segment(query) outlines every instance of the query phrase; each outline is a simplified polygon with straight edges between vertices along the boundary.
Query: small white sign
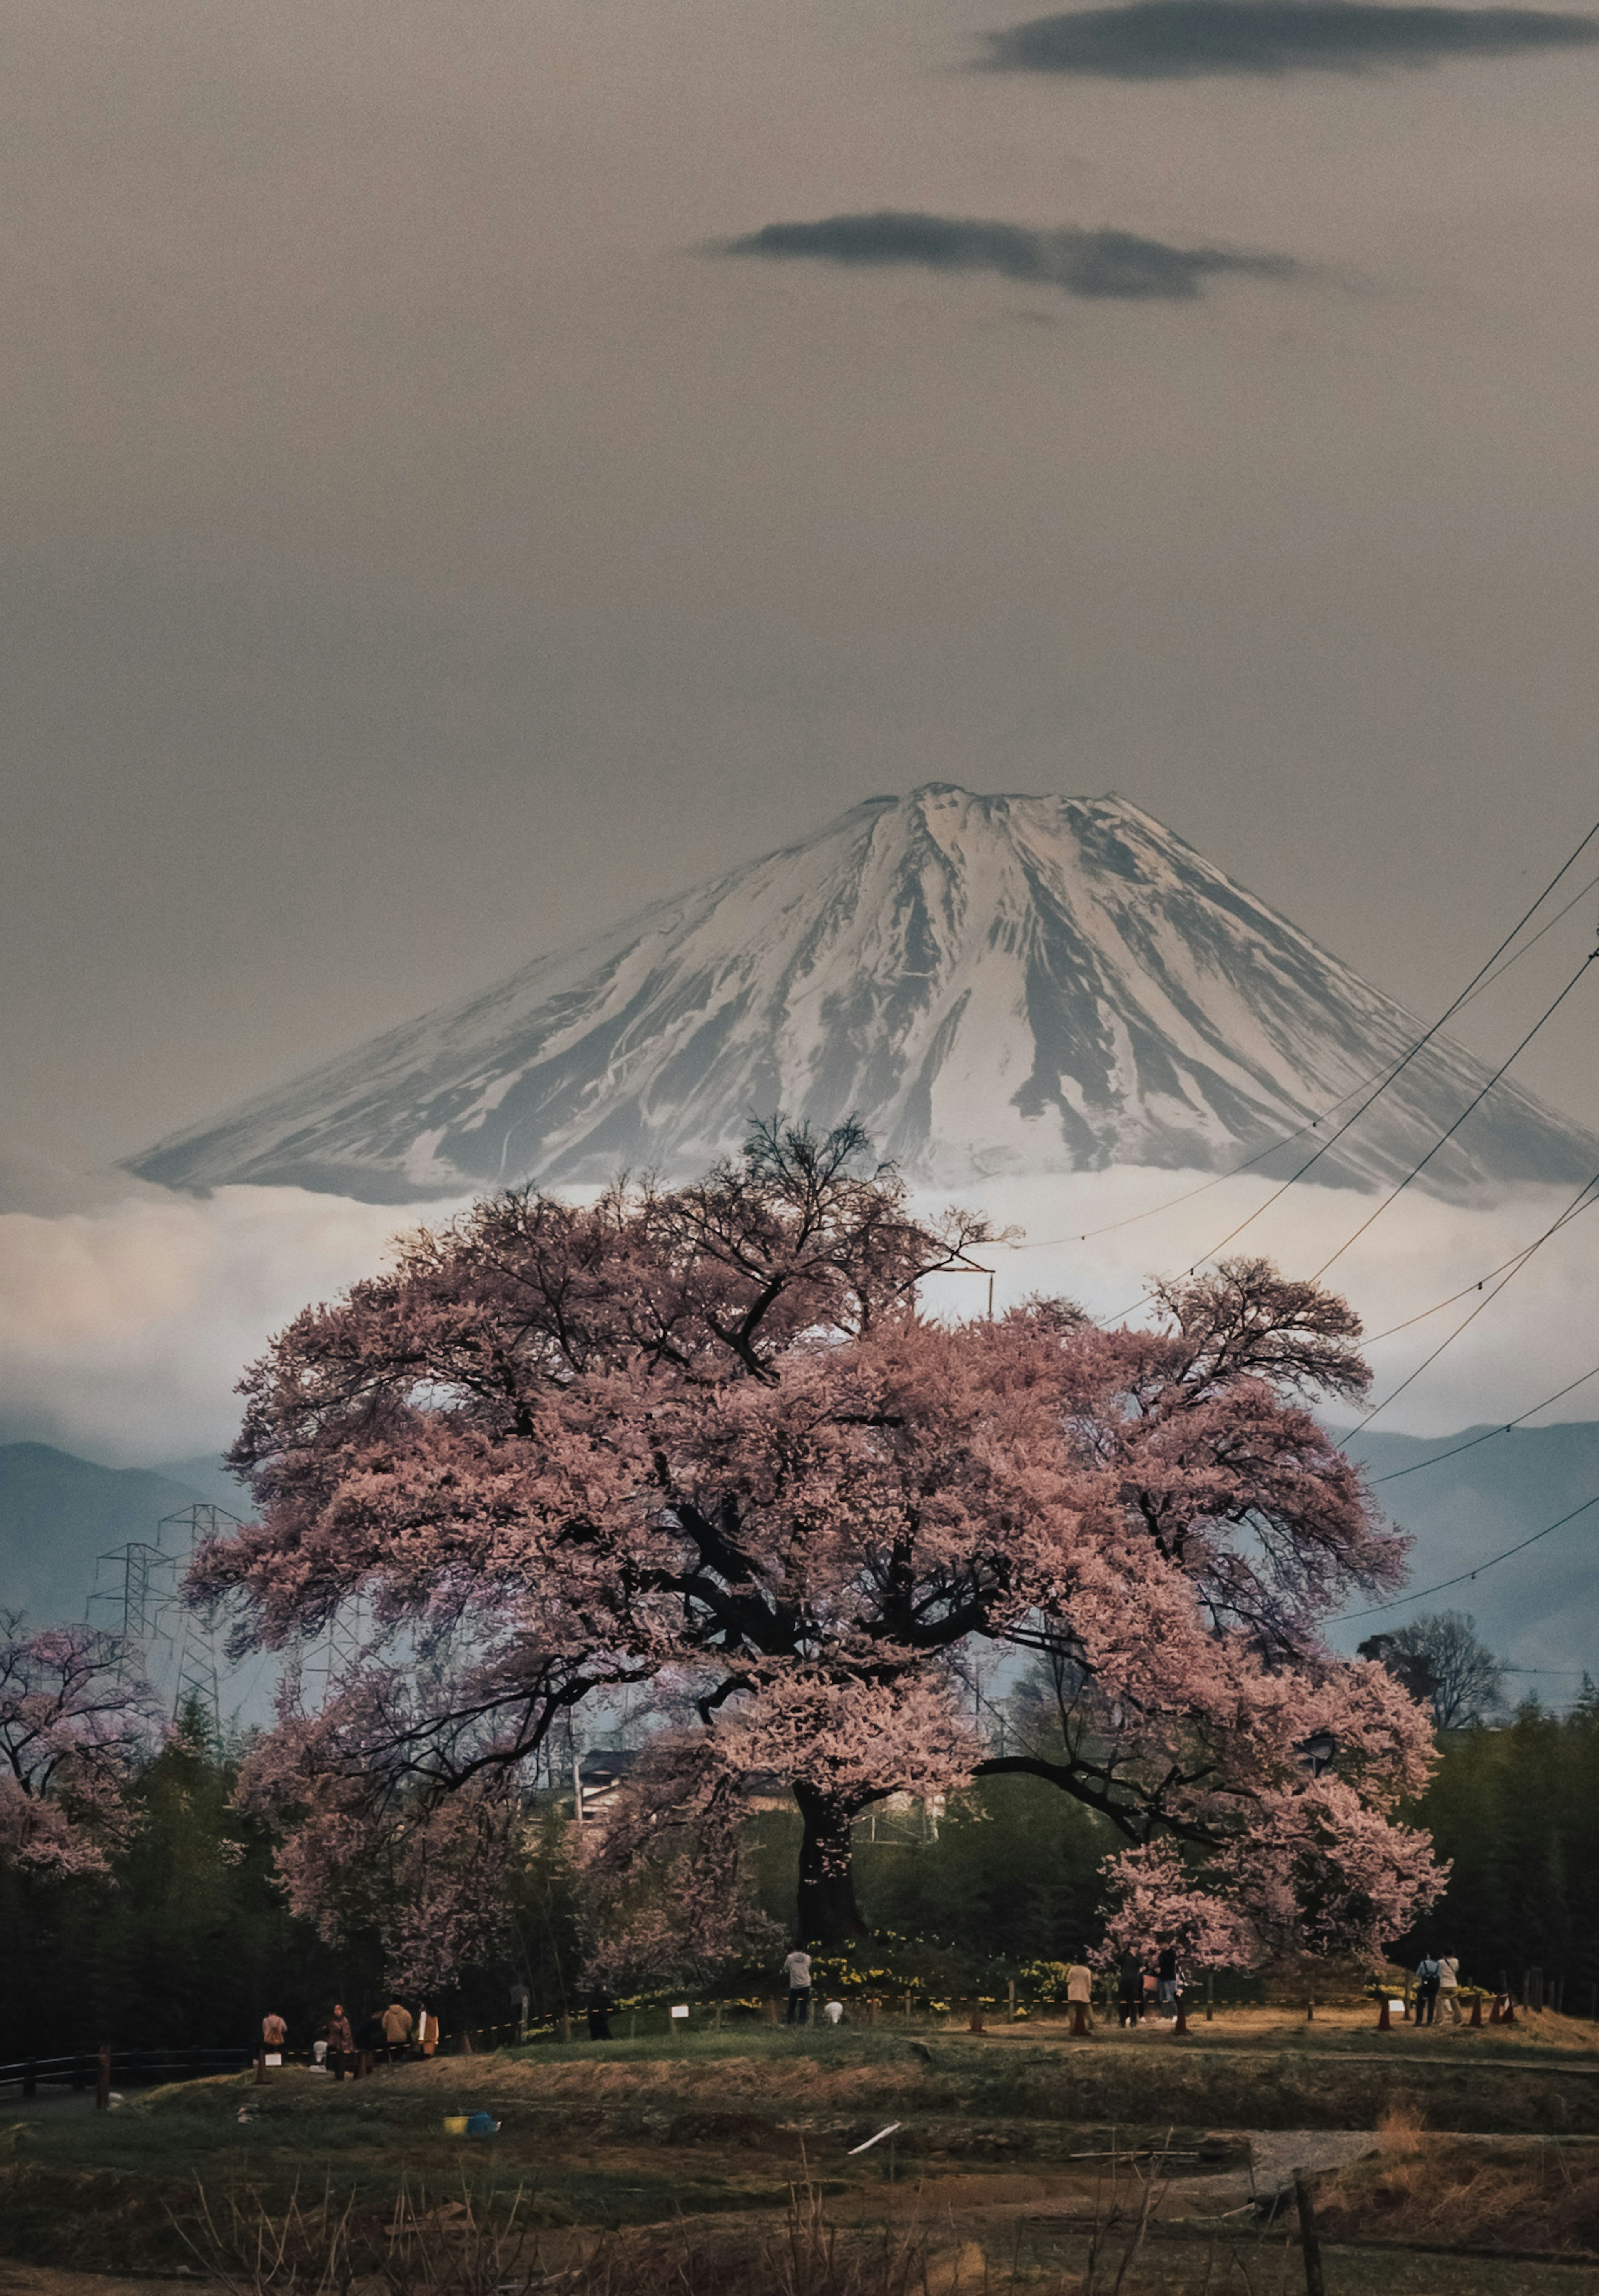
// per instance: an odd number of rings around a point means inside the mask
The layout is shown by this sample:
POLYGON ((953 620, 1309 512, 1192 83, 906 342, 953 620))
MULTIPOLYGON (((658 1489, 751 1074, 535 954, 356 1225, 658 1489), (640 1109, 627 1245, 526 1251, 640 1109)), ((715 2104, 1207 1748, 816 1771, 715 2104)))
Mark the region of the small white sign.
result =
POLYGON ((264 2055, 264 2064, 266 2068, 281 2068, 283 2063, 282 2053, 266 2052, 264 2055))
POLYGON ((677 2005, 671 2006, 669 2013, 670 2016, 673 2020, 687 2020, 690 2014, 689 2005, 677 2005))

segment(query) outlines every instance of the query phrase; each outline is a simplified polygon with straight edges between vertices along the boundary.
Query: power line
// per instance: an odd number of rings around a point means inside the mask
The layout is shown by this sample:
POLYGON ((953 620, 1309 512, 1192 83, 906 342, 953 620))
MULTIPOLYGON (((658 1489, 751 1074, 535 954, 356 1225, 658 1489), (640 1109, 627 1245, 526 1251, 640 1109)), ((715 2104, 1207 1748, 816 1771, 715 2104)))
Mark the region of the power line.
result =
MULTIPOLYGON (((1071 1235, 1046 1239, 1029 1239, 1012 1243, 1008 1248, 1013 1250, 1055 1248, 1065 1244, 1092 1240, 1182 1205, 1250 1170, 1271 1155, 1313 1130, 1352 1097, 1382 1077, 1385 1080, 1380 1089, 1384 1089, 1406 1062, 1402 1062, 1387 1076, 1385 1067, 1380 1067, 1357 1081, 1326 1107, 1292 1131, 1272 1140, 1249 1158, 1192 1188, 1152 1206, 1071 1235)), ((1448 1018, 1491 988, 1599 884, 1599 875, 1595 875, 1554 915, 1538 932, 1492 972, 1488 970, 1540 906, 1599 828, 1597 823, 1524 916, 1482 971, 1475 980, 1434 1026, 1405 1056, 1407 1061, 1448 1018)), ((1381 1094, 1374 1094, 1365 1106, 1371 1106, 1381 1094)), ((1341 1134, 1334 1134, 1324 1145, 1330 1145, 1341 1134)), ((1300 1171, 1310 1168, 1308 1163, 1300 1171)), ((1292 1178, 1284 1186, 1294 1184, 1292 1178)))
POLYGON ((1283 1196, 1351 1128, 1457 1012, 1515 939, 1588 844, 1599 834, 1597 821, 1538 896, 1464 989, 1394 1066, 1374 1091, 1289 1178, 1209 1251, 1197 1256, 1193 1267, 1213 1258, 1283 1196))
MULTIPOLYGON (((1453 1304, 1483 1291, 1488 1283, 1536 1250, 1543 1239, 1539 1237, 1527 1246, 1519 1249, 1480 1277, 1469 1282, 1453 1293, 1381 1332, 1365 1336, 1363 1345, 1372 1347, 1408 1329, 1453 1304)), ((1599 1197, 1592 1197, 1570 1208, 1561 1225, 1599 1204, 1599 1197)))
MULTIPOLYGON (((1551 1236, 1585 1210, 1593 1209, 1599 1204, 1599 1196, 1591 1193, 1599 1186, 1599 1174, 1595 1174, 1579 1189, 1554 1223, 1525 1246, 1520 1248, 1495 1267, 1486 1272, 1483 1277, 1472 1281, 1454 1292, 1432 1303, 1427 1308, 1376 1333, 1365 1336, 1364 1345, 1374 1346, 1407 1329, 1463 1299, 1480 1292, 1496 1276, 1505 1275, 1506 1283, 1512 1279, 1527 1259, 1530 1259, 1551 1236)), ((1093 1319, 1103 1327, 1119 1323, 1158 1295, 1151 1290, 1127 1307, 1104 1316, 1093 1319)), ((1490 1299, 1505 1287, 1504 1283, 1496 1286, 1496 1292, 1489 1295, 1490 1299)), ((1473 1317, 1467 1317, 1458 1328, 1463 1330, 1473 1317)), ((1330 1261, 1316 1274, 1323 1273, 1330 1261)), ((1426 1367, 1424 1363, 1417 1371, 1426 1367)), ((1434 1359, 1429 1357, 1427 1363, 1434 1359)))
POLYGON ((1446 1131, 1341 1246, 1314 1273, 1311 1281, 1318 1280, 1365 1234, 1422 1172, 1504 1077, 1512 1064, 1557 1011, 1583 978, 1589 965, 1599 957, 1599 947, 1587 955, 1562 989, 1446 1131))
POLYGON ((1343 1614, 1337 1623, 1346 1624, 1375 1616, 1470 1581, 1553 1533, 1599 1505, 1599 1494, 1595 1494, 1557 1521, 1472 1569, 1446 1580, 1359 1611, 1343 1614))
POLYGON ((1595 875, 1565 903, 1546 924, 1464 1000, 1469 1002, 1492 987, 1511 967, 1523 957, 1576 906, 1599 886, 1599 875, 1595 875))
POLYGON ((1517 1259, 1509 1270, 1472 1311, 1379 1404, 1363 1416, 1360 1425, 1362 1432, 1435 1362, 1518 1275, 1543 1244, 1571 1220, 1583 1207, 1583 1201, 1599 1184, 1599 1172, 1586 1182, 1558 1218, 1517 1259))
POLYGON ((1372 1488, 1422 1472, 1461 1455, 1521 1426, 1528 1420, 1599 1374, 1599 1364, 1579 1377, 1535 1405, 1512 1421, 1489 1429, 1431 1457, 1373 1479, 1372 1488))
POLYGON ((1321 1122, 1384 1072, 1379 1068, 1358 1080, 1328 1106, 1288 1134, 1275 1138, 1245 1160, 1159 1204, 1070 1236, 1018 1241, 1007 1246, 1013 1250, 1054 1248, 1069 1243, 1093 1240, 1185 1203, 1249 1171, 1283 1147, 1318 1128, 1321 1122))

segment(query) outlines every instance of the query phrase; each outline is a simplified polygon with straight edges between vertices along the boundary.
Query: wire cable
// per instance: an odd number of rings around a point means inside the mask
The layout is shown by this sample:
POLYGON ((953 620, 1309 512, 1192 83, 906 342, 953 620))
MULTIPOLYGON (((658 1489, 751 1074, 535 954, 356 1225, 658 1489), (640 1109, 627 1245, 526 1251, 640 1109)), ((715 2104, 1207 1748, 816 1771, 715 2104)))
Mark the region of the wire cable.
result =
POLYGON ((1018 1242, 1007 1247, 1014 1250, 1055 1248, 1067 1243, 1092 1240, 1183 1204, 1244 1173, 1318 1126, 1357 1093, 1382 1077, 1377 1092, 1285 1182, 1279 1194, 1291 1185, 1370 1107, 1408 1062, 1453 1015, 1489 988, 1599 883, 1599 874, 1593 878, 1515 953, 1498 961, 1599 831, 1597 822, 1465 989, 1389 1072, 1385 1068, 1370 1072, 1318 1113, 1286 1135, 1275 1139, 1242 1162, 1161 1203, 1073 1235, 1018 1242))
POLYGON ((1411 1328, 1447 1307, 1484 1290, 1489 1282, 1513 1267, 1535 1246, 1529 1245, 1518 1250, 1479 1279, 1472 1280, 1453 1293, 1381 1332, 1365 1336, 1362 1346, 1371 1348, 1411 1328))
POLYGON ((1599 832, 1599 821, 1595 823, 1554 877, 1460 994, 1385 1076, 1377 1087, 1271 1196, 1234 1227, 1212 1250, 1197 1257, 1193 1266, 1214 1258, 1304 1176, 1365 1114, 1462 1006, 1520 934, 1580 854, 1599 832))
MULTIPOLYGON (((1352 1245, 1418 1175, 1500 1080, 1514 1060, 1542 1028, 1583 977, 1590 964, 1599 958, 1599 949, 1595 949, 1586 958, 1570 980, 1540 1018, 1522 1038, 1521 1042, 1446 1132, 1412 1169, 1335 1252, 1315 1271, 1311 1280, 1317 1281, 1352 1245)), ((1521 1252, 1515 1254, 1474 1283, 1464 1287, 1456 1292, 1379 1333, 1373 1335, 1367 1344, 1375 1344, 1440 1310, 1474 1290, 1480 1291, 1496 1275, 1508 1268, 1512 1275, 1505 1276, 1507 1283, 1519 1269, 1520 1263, 1530 1256, 1554 1233, 1582 1209, 1586 1209, 1581 1201, 1595 1187, 1599 1185, 1599 1174, 1593 1178, 1588 1181, 1556 1222, 1521 1252)), ((1158 1289, 1150 1289, 1128 1306, 1107 1316, 1092 1319, 1103 1328, 1118 1324, 1158 1296, 1158 1289)), ((1289 1182, 1258 1210, 1264 1210, 1275 1201, 1292 1182, 1289 1182)), ((1204 1259, 1216 1257, 1214 1251, 1203 1255, 1193 1264, 1187 1272, 1192 1275, 1204 1259)), ((1257 1216, 1253 1214, 1231 1233, 1235 1235, 1257 1216)), ((1220 1250, 1232 1237, 1228 1236, 1214 1250, 1220 1250)), ((1505 1288, 1501 1283, 1490 1297, 1496 1296, 1496 1291, 1505 1288)), ((1473 1317, 1467 1317, 1464 1322, 1469 1323, 1473 1317)), ((1425 1368, 1424 1363, 1418 1370, 1425 1368)))
MULTIPOLYGON (((1599 1175, 1585 1185, 1553 1226, 1482 1275, 1408 1317, 1364 1339, 1363 1344, 1369 1348, 1396 1335, 1460 1300, 1483 1291, 1486 1285, 1506 1271, 1518 1272, 1521 1262, 1532 1256, 1550 1236, 1585 1210, 1599 1206, 1599 1196, 1590 1193, 1599 1183, 1599 1175)), ((1107 1316, 1090 1319, 1103 1329, 1119 1323, 1158 1295, 1151 1290, 1124 1308, 1107 1316)))
POLYGON ((1599 1494, 1595 1495, 1554 1522, 1472 1569, 1426 1588, 1420 1589, 1359 1611, 1343 1614, 1337 1623, 1345 1624, 1374 1617, 1472 1580, 1501 1562, 1522 1552, 1599 1505, 1599 1494))
POLYGON ((1519 1427, 1543 1409, 1558 1401, 1599 1374, 1599 1364, 1508 1423, 1495 1426, 1431 1457, 1373 1479, 1372 1487, 1405 1478, 1454 1458, 1519 1427))
POLYGON ((1595 875, 1563 905, 1548 922, 1464 1000, 1469 1002, 1488 990, 1575 907, 1599 886, 1599 875, 1595 875))
POLYGON ((1513 1063, 1558 1010, 1599 956, 1599 947, 1587 955, 1562 989, 1446 1131, 1341 1246, 1314 1272, 1310 1281, 1316 1282, 1357 1242, 1415 1179, 1505 1077, 1513 1063))
POLYGON ((1583 1207, 1583 1201, 1599 1185, 1599 1172, 1587 1182, 1558 1218, 1535 1241, 1481 1301, 1382 1401, 1364 1415, 1359 1424, 1362 1432, 1427 1370, 1513 1280, 1542 1245, 1570 1221, 1583 1207))

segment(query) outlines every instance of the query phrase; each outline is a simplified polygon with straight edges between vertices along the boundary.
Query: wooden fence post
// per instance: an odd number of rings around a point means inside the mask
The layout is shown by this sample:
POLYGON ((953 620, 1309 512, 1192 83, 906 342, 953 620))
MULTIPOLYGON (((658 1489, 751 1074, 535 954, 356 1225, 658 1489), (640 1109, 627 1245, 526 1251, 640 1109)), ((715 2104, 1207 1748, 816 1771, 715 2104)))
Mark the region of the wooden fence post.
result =
POLYGON ((1324 2282, 1312 2196, 1302 2169, 1294 2172, 1294 2188, 1300 2224, 1307 2296, 1324 2296, 1324 2282))
POLYGON ((108 2110, 110 2106, 111 2071, 111 2052, 110 2043, 101 2045, 98 2054, 95 2104, 96 2110, 108 2110))

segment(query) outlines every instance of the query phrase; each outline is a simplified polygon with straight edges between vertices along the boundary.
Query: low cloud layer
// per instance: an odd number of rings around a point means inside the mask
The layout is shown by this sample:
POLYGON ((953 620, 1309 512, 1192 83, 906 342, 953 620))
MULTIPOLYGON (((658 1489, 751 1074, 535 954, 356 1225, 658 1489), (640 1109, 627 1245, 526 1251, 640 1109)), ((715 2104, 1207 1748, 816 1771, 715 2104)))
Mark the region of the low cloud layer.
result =
POLYGON ((1389 66, 1427 66, 1456 57, 1491 58, 1599 41, 1599 20, 1582 15, 1526 10, 1374 4, 1376 0, 1130 0, 1132 4, 1046 16, 989 36, 989 65, 1003 70, 1137 79, 1240 74, 1279 75, 1300 70, 1372 71, 1389 66))
MULTIPOLYGON (((306 1301, 325 1299, 381 1262, 394 1233, 449 1214, 456 1206, 380 1207, 293 1190, 234 1187, 203 1201, 143 1194, 81 1213, 0 1215, 0 1439, 40 1439, 107 1463, 144 1464, 221 1448, 238 1427, 234 1382, 272 1334, 306 1301)), ((1272 1185, 1249 1176, 1206 1186, 1206 1176, 1128 1168, 1064 1178, 994 1181, 980 1199, 996 1221, 1025 1229, 1027 1249, 995 1248, 996 1306, 1038 1290, 1072 1296, 1102 1316, 1128 1309, 1153 1271, 1179 1268, 1268 1199, 1272 1185), (1078 1239, 1201 1187, 1192 1202, 1078 1239)), ((1434 1434, 1517 1414, 1595 1360, 1592 1299, 1599 1283, 1599 1210, 1565 1231, 1379 1423, 1389 1431, 1434 1434)), ((1377 1333, 1482 1275, 1548 1224, 1559 1200, 1536 1190, 1475 1209, 1407 1195, 1330 1275, 1377 1333)), ((1294 1273, 1316 1268, 1373 1208, 1369 1196, 1302 1185, 1265 1212, 1233 1249, 1259 1251, 1294 1273)), ((1376 1398, 1386 1394, 1472 1304, 1473 1298, 1372 1346, 1376 1398)), ((971 1276, 928 1286, 930 1308, 955 1316, 982 1310, 984 1285, 971 1276)), ((1554 1416, 1599 1416, 1599 1382, 1572 1396, 1554 1416)))
POLYGON ((381 1264, 391 1236, 452 1207, 376 1207, 291 1189, 226 1188, 205 1201, 144 1193, 91 1210, 53 1217, 21 1211, 0 1215, 0 1439, 39 1439, 111 1464, 141 1464, 223 1448, 238 1428, 234 1383, 270 1336, 308 1301, 325 1299, 381 1264))
MULTIPOLYGON (((994 1179, 975 1197, 996 1222, 1021 1229, 1021 1240, 977 1255, 996 1267, 996 1307, 1037 1291, 1072 1297, 1102 1319, 1143 1322, 1150 1311, 1137 1304, 1152 1275, 1180 1273, 1254 1214, 1227 1252, 1266 1257, 1292 1275, 1308 1275, 1346 1245, 1378 1201, 1365 1193, 1301 1184, 1275 1198, 1275 1184, 1252 1175, 1226 1178, 1121 1167, 1069 1178, 994 1179)), ((1409 1191, 1331 1267, 1324 1282, 1349 1299, 1364 1321, 1374 1381, 1369 1401, 1379 1405, 1480 1301, 1477 1283, 1541 1233, 1570 1201, 1565 1192, 1521 1188, 1492 1202, 1454 1204, 1409 1191), (1469 1286, 1469 1295, 1413 1323, 1408 1320, 1469 1286)), ((1374 1426, 1387 1432, 1432 1436, 1514 1417, 1599 1361, 1592 1300, 1599 1283, 1599 1206, 1555 1237, 1374 1426)), ((1599 1378, 1546 1416, 1547 1420, 1599 1418, 1599 1378)), ((943 1279, 938 1312, 972 1313, 977 1278, 943 1279)))
POLYGON ((1031 229, 999 221, 946 217, 914 212, 882 212, 839 216, 811 222, 773 224, 727 244, 724 252, 744 257, 815 259, 850 267, 916 267, 946 273, 990 273, 1023 284, 1054 287, 1080 298, 1193 299, 1213 275, 1240 274, 1278 278, 1291 275, 1296 267, 1288 258, 1204 247, 1185 248, 1115 230, 1031 229))

